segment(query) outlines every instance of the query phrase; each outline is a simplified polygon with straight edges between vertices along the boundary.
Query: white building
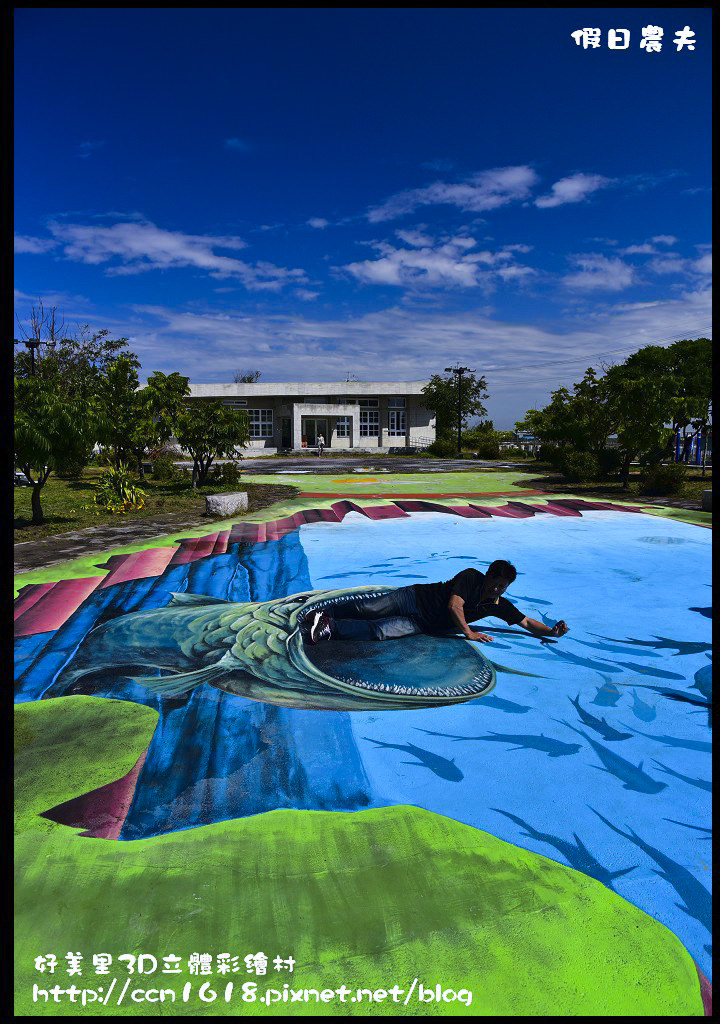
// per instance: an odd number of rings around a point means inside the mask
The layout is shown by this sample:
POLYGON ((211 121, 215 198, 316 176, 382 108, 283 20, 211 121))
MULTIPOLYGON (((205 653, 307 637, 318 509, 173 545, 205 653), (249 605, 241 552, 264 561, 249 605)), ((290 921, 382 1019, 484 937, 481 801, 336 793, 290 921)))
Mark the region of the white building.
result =
POLYGON ((245 454, 272 454, 280 450, 299 450, 316 447, 318 435, 323 435, 327 449, 351 449, 361 452, 381 452, 401 448, 424 448, 435 440, 435 414, 424 406, 421 392, 427 381, 401 382, 354 382, 322 383, 240 383, 191 385, 189 400, 221 400, 224 404, 248 414, 250 425, 250 437, 245 454))

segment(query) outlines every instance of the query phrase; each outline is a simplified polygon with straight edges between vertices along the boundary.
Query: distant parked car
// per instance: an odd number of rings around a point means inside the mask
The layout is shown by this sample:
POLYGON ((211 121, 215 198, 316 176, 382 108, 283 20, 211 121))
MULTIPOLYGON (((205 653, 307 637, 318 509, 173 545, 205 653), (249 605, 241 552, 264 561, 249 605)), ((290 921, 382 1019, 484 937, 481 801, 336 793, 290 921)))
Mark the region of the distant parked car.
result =
POLYGON ((30 483, 25 475, 22 471, 14 470, 14 484, 17 486, 30 486, 30 483))

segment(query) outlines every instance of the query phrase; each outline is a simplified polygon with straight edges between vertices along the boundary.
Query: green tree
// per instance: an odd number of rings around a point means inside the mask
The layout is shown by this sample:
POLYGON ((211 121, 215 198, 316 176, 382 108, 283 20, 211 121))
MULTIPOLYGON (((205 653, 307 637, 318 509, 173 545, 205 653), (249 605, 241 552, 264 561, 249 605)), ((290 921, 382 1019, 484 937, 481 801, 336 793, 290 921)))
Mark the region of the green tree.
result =
POLYGON ((116 470, 122 462, 127 462, 134 454, 134 433, 139 418, 142 414, 142 406, 137 395, 139 359, 131 354, 118 356, 108 366, 105 373, 97 379, 95 391, 95 402, 98 409, 102 411, 105 421, 105 428, 99 440, 112 450, 116 470))
POLYGON ((579 451, 598 451, 603 449, 612 430, 612 426, 603 384, 593 369, 589 368, 580 382, 574 385, 572 394, 565 386, 551 393, 551 402, 542 410, 529 410, 523 420, 516 422, 516 430, 529 431, 540 441, 547 444, 570 448, 579 451))
POLYGON ((15 460, 32 487, 31 502, 33 524, 42 523, 44 519, 41 500, 41 491, 53 470, 61 472, 69 465, 82 458, 93 440, 99 425, 91 407, 79 398, 70 399, 58 392, 52 383, 40 377, 30 376, 24 378, 15 378, 15 425, 14 440, 15 460))
POLYGON ((14 344, 26 346, 35 339, 40 343, 33 356, 27 347, 18 348, 15 357, 14 374, 20 379, 34 375, 53 382, 54 386, 69 396, 90 400, 95 391, 98 380, 121 353, 134 358, 133 353, 127 352, 128 338, 111 338, 107 329, 91 332, 88 325, 79 326, 75 333, 70 332, 54 307, 46 309, 41 299, 33 306, 25 324, 18 319, 21 336, 14 344))
POLYGON ((552 393, 551 401, 543 410, 529 410, 524 419, 516 424, 517 429, 529 430, 542 441, 565 449, 568 457, 584 453, 602 458, 607 452, 608 439, 616 434, 622 481, 628 486, 632 460, 639 458, 644 465, 657 463, 671 452, 673 429, 679 426, 686 434, 688 427, 696 433, 707 430, 711 415, 711 343, 707 338, 679 341, 670 346, 644 346, 620 364, 605 368, 601 377, 590 367, 581 381, 573 386, 573 393, 563 387, 552 393))
POLYGON ((242 448, 249 439, 249 424, 247 414, 243 411, 235 411, 218 400, 206 402, 195 402, 186 406, 177 419, 176 436, 180 446, 193 457, 192 488, 204 485, 212 462, 218 458, 237 458, 237 448, 242 448))
POLYGON ((160 371, 156 371, 148 377, 146 387, 134 393, 135 412, 131 431, 127 443, 135 458, 140 476, 144 477, 143 459, 148 451, 156 446, 165 444, 174 432, 178 418, 184 407, 184 399, 190 393, 189 379, 176 372, 167 375, 160 371))
MULTIPOLYGON (((712 418, 712 341, 706 337, 692 340, 684 339, 676 342, 667 349, 675 384, 673 411, 673 429, 680 428, 683 433, 683 448, 687 453, 693 438, 707 438, 712 418)), ((705 455, 703 455, 703 476, 705 473, 705 455)))
POLYGON ((632 461, 639 456, 643 462, 656 462, 669 453, 672 433, 667 425, 672 419, 674 384, 668 350, 659 346, 645 346, 620 364, 608 368, 602 381, 606 399, 606 407, 617 438, 617 447, 622 459, 621 475, 625 488, 629 483, 629 475, 632 461))
MULTIPOLYGON (((458 389, 456 376, 451 374, 445 376, 437 375, 432 376, 429 382, 422 390, 425 406, 436 413, 436 434, 439 440, 451 439, 457 429, 458 417, 458 389)), ((460 415, 461 431, 467 429, 469 418, 475 416, 485 416, 488 412, 482 401, 488 397, 487 383, 484 377, 479 377, 472 373, 464 373, 462 377, 460 404, 460 415)))

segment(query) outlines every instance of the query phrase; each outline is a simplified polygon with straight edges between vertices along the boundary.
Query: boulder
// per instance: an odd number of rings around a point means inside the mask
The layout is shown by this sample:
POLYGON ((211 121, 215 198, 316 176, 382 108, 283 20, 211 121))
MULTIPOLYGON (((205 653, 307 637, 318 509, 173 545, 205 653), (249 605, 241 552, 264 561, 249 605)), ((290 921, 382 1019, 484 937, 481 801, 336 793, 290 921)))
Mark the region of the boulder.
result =
POLYGON ((241 511, 247 511, 248 507, 248 492, 236 492, 234 493, 225 493, 208 496, 206 498, 206 514, 214 516, 230 516, 241 511))

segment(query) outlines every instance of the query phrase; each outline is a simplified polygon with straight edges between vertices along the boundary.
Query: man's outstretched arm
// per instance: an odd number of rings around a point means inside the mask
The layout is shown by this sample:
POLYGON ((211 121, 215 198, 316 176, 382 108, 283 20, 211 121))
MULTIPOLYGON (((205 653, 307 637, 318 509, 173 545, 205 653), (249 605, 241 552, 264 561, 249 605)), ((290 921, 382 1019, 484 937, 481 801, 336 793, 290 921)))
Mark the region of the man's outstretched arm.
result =
POLYGON ((527 616, 525 616, 518 624, 535 636, 540 637, 557 637, 562 636, 567 633, 569 628, 563 620, 558 620, 554 627, 549 627, 542 623, 527 616))
POLYGON ((465 619, 464 612, 464 599, 457 595, 452 595, 448 604, 448 608, 452 619, 454 620, 458 628, 464 635, 467 639, 485 642, 492 642, 492 636, 474 631, 468 624, 465 619))

